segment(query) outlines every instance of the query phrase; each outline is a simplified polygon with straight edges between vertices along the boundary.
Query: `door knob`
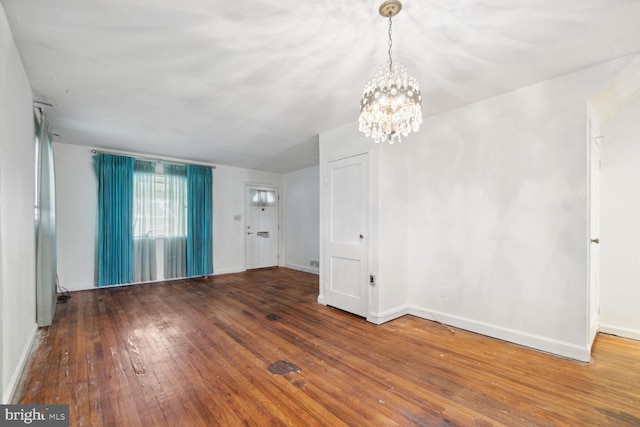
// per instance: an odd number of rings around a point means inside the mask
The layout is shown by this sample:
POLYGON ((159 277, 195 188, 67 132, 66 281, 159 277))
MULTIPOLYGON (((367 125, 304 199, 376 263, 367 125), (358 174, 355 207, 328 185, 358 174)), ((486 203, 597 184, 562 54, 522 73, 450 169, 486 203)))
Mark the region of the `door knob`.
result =
POLYGON ((596 239, 591 239, 591 243, 599 244, 599 238, 594 238, 596 239))

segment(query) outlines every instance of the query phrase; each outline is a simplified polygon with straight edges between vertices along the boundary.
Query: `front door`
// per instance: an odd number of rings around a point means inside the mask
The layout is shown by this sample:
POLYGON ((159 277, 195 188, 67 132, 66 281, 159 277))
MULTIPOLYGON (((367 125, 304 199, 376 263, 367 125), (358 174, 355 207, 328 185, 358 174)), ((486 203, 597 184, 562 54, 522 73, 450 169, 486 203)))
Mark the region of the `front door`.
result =
POLYGON ((279 198, 277 189, 264 187, 256 187, 248 186, 246 189, 246 203, 247 209, 246 238, 247 252, 246 269, 252 269, 278 266, 279 250, 279 209, 278 202, 279 198))
POLYGON ((369 158, 367 153, 326 163, 326 201, 324 214, 325 218, 324 255, 325 264, 323 272, 326 304, 363 317, 367 317, 367 302, 369 267, 368 262, 369 240, 368 236, 369 228, 369 158))

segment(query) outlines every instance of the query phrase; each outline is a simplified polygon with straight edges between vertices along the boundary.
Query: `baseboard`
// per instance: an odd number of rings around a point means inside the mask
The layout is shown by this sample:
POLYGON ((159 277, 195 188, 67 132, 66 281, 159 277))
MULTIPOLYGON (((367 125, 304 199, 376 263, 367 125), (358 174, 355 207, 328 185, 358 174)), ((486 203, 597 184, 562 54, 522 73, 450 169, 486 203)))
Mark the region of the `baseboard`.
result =
POLYGON ((311 267, 303 266, 295 264, 285 263, 282 267, 289 268, 295 270, 309 273, 317 275, 319 275, 319 268, 317 267, 311 267))
POLYGON ((318 295, 317 300, 318 303, 326 306, 325 298, 324 295, 318 295))
MULTIPOLYGON (((108 286, 109 288, 153 283, 159 283, 175 281, 189 279, 186 277, 181 277, 179 278, 161 279, 142 282, 120 284, 108 286)), ((95 284, 88 284, 90 285, 70 286, 65 286, 65 290, 71 292, 96 289, 102 289, 95 284)), ((210 276, 245 272, 243 271, 247 271, 243 269, 230 269, 226 270, 216 271, 210 276)), ((205 276, 197 276, 200 277, 207 277, 205 276)))
POLYGON ((64 286, 64 290, 71 292, 87 290, 96 289, 98 288, 96 284, 87 284, 89 285, 69 286, 64 286))
POLYGON ((432 311, 422 308, 413 306, 409 306, 408 313, 425 319, 437 321, 458 328, 473 332, 545 352, 564 357, 584 362, 590 362, 590 349, 586 346, 582 347, 577 345, 559 341, 540 336, 519 331, 452 315, 436 311, 432 311))
POLYGON ((229 269, 219 270, 215 270, 213 274, 211 274, 215 276, 217 275, 232 274, 237 273, 241 273, 246 271, 247 270, 243 268, 239 269, 235 268, 236 269, 229 269))
POLYGON ((615 335, 620 337, 627 338, 640 341, 640 330, 610 325, 602 324, 601 323, 599 332, 607 334, 615 335))
POLYGON ((24 349, 21 355, 8 384, 7 389, 3 391, 2 398, 2 404, 9 404, 13 402, 19 385, 20 385, 20 381, 25 370, 31 354, 35 350, 34 346, 39 341, 35 338, 39 337, 37 325, 34 325, 34 328, 31 334, 31 337, 24 349))
POLYGON ((401 306, 386 311, 381 313, 370 313, 367 317, 367 321, 379 325, 403 316, 409 313, 409 310, 407 306, 401 306))

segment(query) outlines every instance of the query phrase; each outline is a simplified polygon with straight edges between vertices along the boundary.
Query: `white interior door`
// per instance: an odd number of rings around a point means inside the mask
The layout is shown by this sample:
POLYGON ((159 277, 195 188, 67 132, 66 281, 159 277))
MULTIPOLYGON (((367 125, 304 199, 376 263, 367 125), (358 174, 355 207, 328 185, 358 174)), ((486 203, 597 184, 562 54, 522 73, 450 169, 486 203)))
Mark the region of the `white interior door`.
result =
POLYGON ((599 327, 600 286, 599 279, 600 274, 599 269, 600 264, 599 259, 599 247, 600 189, 600 179, 601 167, 600 146, 599 139, 593 133, 590 124, 589 135, 590 144, 589 191, 589 205, 590 212, 589 216, 590 238, 589 273, 590 277, 589 284, 589 328, 590 332, 589 341, 589 345, 592 344, 599 327))
POLYGON ((326 198, 325 211, 324 262, 325 300, 327 304, 363 317, 367 316, 368 277, 369 265, 368 261, 369 241, 369 154, 358 155, 326 163, 326 198))
POLYGON ((253 269, 277 266, 279 259, 279 202, 278 191, 272 188, 254 187, 247 187, 246 192, 247 219, 246 232, 247 259, 246 261, 247 269, 253 269))

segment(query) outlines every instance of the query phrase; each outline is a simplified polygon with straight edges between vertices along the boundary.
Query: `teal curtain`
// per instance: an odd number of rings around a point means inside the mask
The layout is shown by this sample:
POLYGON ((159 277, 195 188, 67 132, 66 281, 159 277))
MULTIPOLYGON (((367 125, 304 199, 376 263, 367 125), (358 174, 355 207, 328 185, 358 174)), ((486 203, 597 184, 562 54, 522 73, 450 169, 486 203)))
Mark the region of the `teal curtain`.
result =
POLYGON ((212 168, 192 165, 187 165, 187 204, 188 208, 187 217, 187 275, 191 277, 213 274, 212 249, 213 221, 212 190, 213 177, 212 168))
POLYGON ((133 278, 133 192, 134 158, 107 154, 96 154, 94 158, 94 165, 98 181, 98 227, 97 276, 98 286, 106 286, 118 284, 131 283, 133 278))
POLYGON ((56 303, 57 280, 56 243, 55 185, 54 162, 51 133, 45 112, 40 112, 40 121, 36 120, 36 157, 37 161, 36 170, 36 256, 36 310, 37 324, 41 327, 51 325, 55 313, 56 303))

